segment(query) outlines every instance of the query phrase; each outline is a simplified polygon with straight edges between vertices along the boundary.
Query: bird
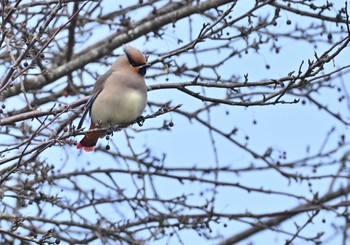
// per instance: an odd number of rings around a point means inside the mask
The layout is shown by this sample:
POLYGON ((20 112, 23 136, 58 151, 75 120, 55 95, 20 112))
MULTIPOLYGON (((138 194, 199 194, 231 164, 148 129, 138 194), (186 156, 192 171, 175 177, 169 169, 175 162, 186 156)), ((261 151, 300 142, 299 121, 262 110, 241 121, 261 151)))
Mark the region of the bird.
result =
MULTIPOLYGON (((118 57, 107 72, 97 79, 92 92, 91 96, 85 105, 83 114, 78 125, 77 129, 81 128, 88 111, 91 119, 90 130, 98 128, 106 128, 128 123, 140 118, 146 106, 147 100, 147 87, 144 79, 147 69, 150 66, 147 62, 147 57, 139 50, 129 45, 124 45, 123 48, 125 55, 118 57)), ((99 138, 104 138, 107 134, 107 130, 86 133, 83 139, 77 144, 76 148, 85 150, 87 152, 93 152, 99 138)))

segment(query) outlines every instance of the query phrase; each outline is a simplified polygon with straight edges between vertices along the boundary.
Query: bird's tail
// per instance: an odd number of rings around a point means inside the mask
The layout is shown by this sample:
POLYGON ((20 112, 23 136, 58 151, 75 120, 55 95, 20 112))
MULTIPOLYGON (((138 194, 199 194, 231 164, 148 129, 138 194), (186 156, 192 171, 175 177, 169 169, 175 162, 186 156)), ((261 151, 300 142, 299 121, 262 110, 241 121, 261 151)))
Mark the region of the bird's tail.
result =
MULTIPOLYGON (((82 149, 87 152, 89 152, 93 151, 95 146, 97 143, 98 139, 103 137, 106 135, 106 131, 98 131, 96 132, 91 132, 86 134, 84 138, 80 141, 76 147, 78 149, 82 149)), ((90 127, 90 130, 96 128, 94 124, 92 123, 90 127)))

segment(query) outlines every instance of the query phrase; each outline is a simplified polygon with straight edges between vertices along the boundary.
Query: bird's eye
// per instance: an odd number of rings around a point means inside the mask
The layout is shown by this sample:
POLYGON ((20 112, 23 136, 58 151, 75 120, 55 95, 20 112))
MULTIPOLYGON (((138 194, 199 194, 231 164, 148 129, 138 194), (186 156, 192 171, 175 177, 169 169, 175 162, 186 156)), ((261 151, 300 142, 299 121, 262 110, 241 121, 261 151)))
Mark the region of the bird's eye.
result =
POLYGON ((138 73, 142 75, 145 75, 147 70, 147 67, 141 66, 138 73))
POLYGON ((128 55, 127 57, 131 66, 136 67, 137 65, 128 55))

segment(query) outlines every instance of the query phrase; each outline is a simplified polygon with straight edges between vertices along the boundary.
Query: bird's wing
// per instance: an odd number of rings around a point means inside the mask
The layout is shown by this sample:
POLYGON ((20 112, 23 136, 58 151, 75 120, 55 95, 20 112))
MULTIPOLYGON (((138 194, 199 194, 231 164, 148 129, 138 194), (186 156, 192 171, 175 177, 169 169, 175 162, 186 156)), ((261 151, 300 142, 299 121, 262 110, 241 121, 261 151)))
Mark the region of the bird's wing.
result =
POLYGON ((88 112, 90 112, 92 105, 98 95, 99 95, 103 88, 105 81, 109 78, 113 71, 109 70, 99 78, 97 80, 94 87, 93 92, 93 93, 85 105, 84 111, 82 116, 79 122, 77 129, 79 129, 81 128, 84 121, 88 112))
POLYGON ((88 112, 90 112, 92 105, 94 101, 101 91, 100 91, 98 92, 97 92, 93 94, 92 95, 84 106, 84 111, 82 116, 79 122, 77 129, 80 129, 81 128, 84 121, 88 112))
POLYGON ((97 79, 96 83, 95 84, 92 92, 93 94, 98 93, 102 90, 106 81, 112 74, 112 70, 110 68, 107 72, 97 79))

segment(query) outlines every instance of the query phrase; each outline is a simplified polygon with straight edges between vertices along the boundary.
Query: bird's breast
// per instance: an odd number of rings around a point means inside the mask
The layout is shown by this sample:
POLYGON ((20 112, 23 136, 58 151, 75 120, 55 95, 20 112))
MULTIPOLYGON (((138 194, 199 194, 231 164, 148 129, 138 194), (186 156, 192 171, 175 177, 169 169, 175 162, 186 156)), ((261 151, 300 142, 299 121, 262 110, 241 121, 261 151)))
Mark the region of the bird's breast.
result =
POLYGON ((126 123, 134 120, 141 116, 146 104, 146 94, 138 90, 130 89, 125 90, 123 93, 113 93, 113 91, 109 91, 104 89, 97 97, 91 108, 91 115, 93 123, 102 123, 102 127, 109 126, 108 124, 116 125, 126 123))

